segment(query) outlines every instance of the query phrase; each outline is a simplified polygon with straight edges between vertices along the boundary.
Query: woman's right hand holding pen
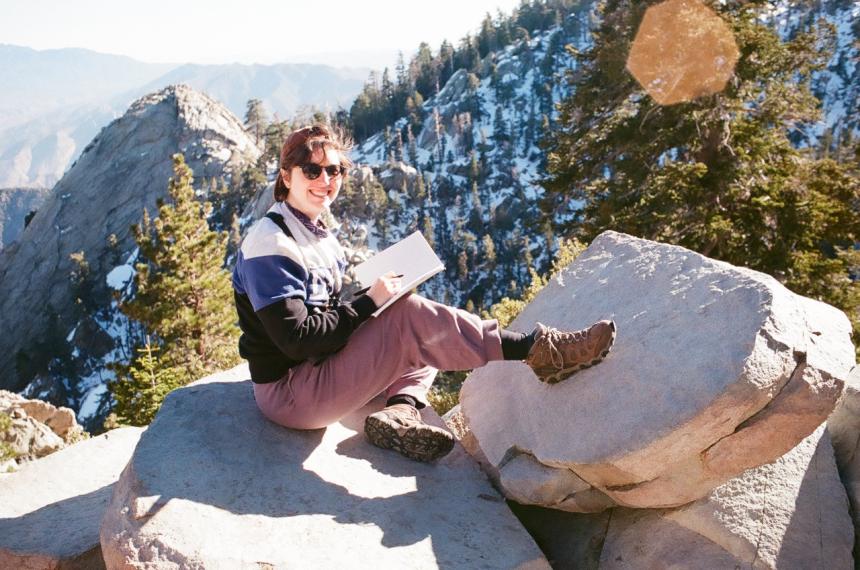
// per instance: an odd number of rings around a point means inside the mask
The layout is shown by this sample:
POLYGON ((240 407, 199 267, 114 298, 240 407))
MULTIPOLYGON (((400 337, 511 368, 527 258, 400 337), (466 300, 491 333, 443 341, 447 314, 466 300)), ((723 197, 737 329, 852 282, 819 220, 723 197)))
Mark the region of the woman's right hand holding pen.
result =
POLYGON ((393 270, 377 278, 366 294, 373 300, 377 307, 380 307, 392 297, 400 292, 402 284, 401 281, 402 275, 397 275, 393 270))

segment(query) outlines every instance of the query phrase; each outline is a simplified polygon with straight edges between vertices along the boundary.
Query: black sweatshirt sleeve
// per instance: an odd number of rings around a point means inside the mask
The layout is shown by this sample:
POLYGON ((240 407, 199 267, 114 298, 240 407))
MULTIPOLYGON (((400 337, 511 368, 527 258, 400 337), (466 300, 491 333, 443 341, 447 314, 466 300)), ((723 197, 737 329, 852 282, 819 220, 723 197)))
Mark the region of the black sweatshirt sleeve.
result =
POLYGON ((273 343, 290 359, 296 361, 319 360, 343 347, 354 330, 378 308, 368 295, 362 295, 350 303, 343 303, 336 308, 321 312, 309 313, 308 308, 301 299, 288 299, 274 303, 255 312, 273 343))

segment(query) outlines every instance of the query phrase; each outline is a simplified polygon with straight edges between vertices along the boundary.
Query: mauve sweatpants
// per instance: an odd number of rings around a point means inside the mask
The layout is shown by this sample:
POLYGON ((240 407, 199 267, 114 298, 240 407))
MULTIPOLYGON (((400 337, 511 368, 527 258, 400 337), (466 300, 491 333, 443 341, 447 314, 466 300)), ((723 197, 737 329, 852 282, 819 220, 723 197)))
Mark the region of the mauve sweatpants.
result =
POLYGON ((333 423, 383 392, 389 397, 398 394, 410 395, 426 405, 426 394, 439 370, 464 370, 483 366, 489 361, 503 359, 498 322, 494 320, 483 320, 473 314, 435 302, 414 294, 409 294, 397 301, 377 317, 368 319, 352 334, 344 347, 318 365, 305 362, 293 368, 280 380, 266 384, 254 384, 254 395, 261 412, 271 421, 287 427, 301 429, 317 429, 333 423))

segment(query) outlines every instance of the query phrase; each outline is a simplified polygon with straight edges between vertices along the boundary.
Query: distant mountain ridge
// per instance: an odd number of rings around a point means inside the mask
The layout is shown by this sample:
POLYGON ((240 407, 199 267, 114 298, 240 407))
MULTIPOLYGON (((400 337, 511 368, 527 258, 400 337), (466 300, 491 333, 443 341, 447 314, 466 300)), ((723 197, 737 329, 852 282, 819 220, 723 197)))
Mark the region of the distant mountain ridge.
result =
POLYGON ((95 52, 90 50, 76 48, 41 50, 0 43, 0 83, 4 86, 0 94, 0 132, 56 110, 99 100, 149 82, 177 67, 177 64, 154 64, 141 62, 129 57, 95 52))
POLYGON ((247 101, 252 98, 261 99, 269 112, 287 118, 305 106, 334 109, 339 105, 348 105, 364 84, 370 69, 304 64, 245 65, 148 64, 130 58, 77 49, 40 50, 0 44, 0 83, 5 87, 0 93, 0 187, 51 187, 102 127, 122 114, 131 102, 141 96, 174 84, 186 84, 221 101, 238 117, 243 118, 247 101))

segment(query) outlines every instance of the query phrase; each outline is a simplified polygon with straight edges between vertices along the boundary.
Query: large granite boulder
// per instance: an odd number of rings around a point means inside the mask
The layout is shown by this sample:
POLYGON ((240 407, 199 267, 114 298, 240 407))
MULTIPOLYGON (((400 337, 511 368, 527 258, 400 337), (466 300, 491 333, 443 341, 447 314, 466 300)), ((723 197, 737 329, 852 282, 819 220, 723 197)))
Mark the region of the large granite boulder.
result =
POLYGON ((490 471, 508 497, 521 502, 580 512, 598 511, 612 504, 641 508, 663 508, 681 505, 705 496, 718 485, 750 468, 778 459, 816 429, 833 410, 855 358, 848 318, 833 307, 796 295, 765 274, 715 261, 683 248, 609 232, 600 235, 580 257, 553 279, 512 324, 514 330, 529 331, 537 321, 564 329, 577 329, 603 318, 613 318, 618 326, 616 345, 605 362, 557 385, 542 385, 523 363, 495 362, 470 374, 459 396, 464 420, 490 471))
MULTIPOLYGON (((545 558, 467 453, 460 447, 434 465, 419 464, 368 444, 362 434, 363 418, 372 405, 323 430, 297 431, 284 428, 265 419, 256 407, 245 365, 170 393, 122 475, 101 527, 101 543, 107 568, 203 567, 208 568, 549 568, 545 558)), ((425 409, 424 418, 440 424, 438 416, 425 409)))
POLYGON ((632 509, 617 507, 598 513, 576 513, 535 506, 511 506, 555 567, 588 570, 656 568, 692 569, 777 568, 784 570, 815 568, 846 569, 852 567, 851 550, 853 535, 845 493, 839 481, 829 437, 822 426, 776 462, 751 469, 721 485, 704 498, 675 509, 632 509))
POLYGON ((854 538, 845 491, 839 480, 829 436, 822 427, 777 461, 750 470, 718 487, 706 497, 681 508, 667 511, 618 509, 613 512, 599 562, 600 569, 651 568, 763 568, 787 570, 812 568, 853 569, 852 549, 854 538))
POLYGON ((0 568, 23 568, 30 570, 103 568, 99 539, 100 523, 120 473, 127 463, 143 429, 127 427, 110 431, 63 449, 49 456, 27 464, 19 471, 0 478, 0 568))

